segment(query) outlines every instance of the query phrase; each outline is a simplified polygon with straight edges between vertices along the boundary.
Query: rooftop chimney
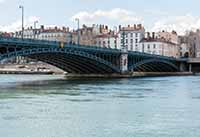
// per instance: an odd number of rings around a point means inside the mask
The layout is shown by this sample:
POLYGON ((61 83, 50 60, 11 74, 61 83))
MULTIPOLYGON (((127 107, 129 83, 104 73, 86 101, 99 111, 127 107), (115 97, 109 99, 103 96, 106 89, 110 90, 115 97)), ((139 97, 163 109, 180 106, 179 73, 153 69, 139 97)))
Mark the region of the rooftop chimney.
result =
POLYGON ((69 27, 68 28, 67 26, 66 31, 69 32, 69 27))
POLYGON ((134 29, 136 29, 136 24, 134 24, 134 29))
POLYGON ((105 29, 108 30, 108 26, 105 26, 105 29))
POLYGON ((119 32, 121 29, 121 25, 119 25, 119 32))
POLYGON ((155 32, 152 33, 152 38, 155 39, 155 32))
POLYGON ((41 29, 44 30, 44 25, 41 25, 41 29))
POLYGON ((147 39, 150 39, 150 34, 151 33, 147 32, 147 39))
POLYGON ((138 29, 142 29, 142 24, 139 24, 137 25, 138 29))

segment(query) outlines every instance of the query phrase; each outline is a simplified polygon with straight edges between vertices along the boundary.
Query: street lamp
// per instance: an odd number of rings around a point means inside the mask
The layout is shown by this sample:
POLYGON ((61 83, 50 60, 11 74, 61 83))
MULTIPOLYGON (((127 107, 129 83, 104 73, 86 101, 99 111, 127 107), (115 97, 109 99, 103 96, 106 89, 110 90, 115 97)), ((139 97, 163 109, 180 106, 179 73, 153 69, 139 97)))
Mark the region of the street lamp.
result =
POLYGON ((34 21, 34 32, 33 30, 34 36, 34 40, 36 36, 36 29, 37 25, 36 27, 37 23, 40 23, 38 21, 34 21))
POLYGON ((24 6, 20 5, 19 7, 22 11, 22 31, 21 36, 23 40, 24 34, 24 6))
POLYGON ((80 45, 80 29, 79 31, 80 27, 80 22, 79 18, 76 18, 75 21, 77 21, 78 33, 78 35, 77 44, 80 45))

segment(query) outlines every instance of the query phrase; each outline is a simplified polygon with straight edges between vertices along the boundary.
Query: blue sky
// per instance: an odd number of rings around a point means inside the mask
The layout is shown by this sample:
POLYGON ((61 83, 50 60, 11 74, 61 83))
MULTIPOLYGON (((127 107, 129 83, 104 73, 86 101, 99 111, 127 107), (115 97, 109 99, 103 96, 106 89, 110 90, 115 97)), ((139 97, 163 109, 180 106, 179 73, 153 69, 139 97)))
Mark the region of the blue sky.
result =
POLYGON ((95 23, 102 24, 107 24, 112 27, 116 25, 122 24, 126 24, 143 23, 148 30, 153 31, 153 30, 158 31, 162 29, 169 30, 175 29, 181 33, 188 29, 200 28, 200 8, 199 10, 200 0, 152 0, 154 1, 146 0, 50 0, 0 0, 0 18, 1 16, 0 25, 0 30, 8 31, 20 29, 20 23, 21 13, 18 7, 21 3, 25 7, 25 11, 26 25, 32 25, 34 20, 39 20, 39 24, 56 25, 60 26, 65 25, 72 27, 76 27, 74 20, 76 17, 80 18, 81 24, 91 24, 95 23))

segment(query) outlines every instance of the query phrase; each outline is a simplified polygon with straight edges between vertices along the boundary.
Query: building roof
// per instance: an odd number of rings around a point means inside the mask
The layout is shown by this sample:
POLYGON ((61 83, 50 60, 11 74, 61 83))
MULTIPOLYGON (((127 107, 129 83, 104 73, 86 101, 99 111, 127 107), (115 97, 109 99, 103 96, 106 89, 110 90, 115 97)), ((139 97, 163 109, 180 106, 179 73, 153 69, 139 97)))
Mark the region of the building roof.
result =
POLYGON ((137 31, 144 30, 144 26, 143 28, 142 24, 137 24, 139 25, 134 24, 133 26, 128 25, 127 27, 123 27, 119 26, 119 30, 122 31, 137 31))
POLYGON ((68 31, 62 29, 56 28, 48 28, 43 30, 40 32, 47 33, 67 33, 68 31))
POLYGON ((117 38, 118 36, 114 34, 99 34, 101 35, 96 35, 95 38, 117 38))
POLYGON ((173 45, 177 45, 176 44, 169 41, 164 40, 166 39, 160 38, 144 38, 139 42, 158 42, 165 43, 173 45))

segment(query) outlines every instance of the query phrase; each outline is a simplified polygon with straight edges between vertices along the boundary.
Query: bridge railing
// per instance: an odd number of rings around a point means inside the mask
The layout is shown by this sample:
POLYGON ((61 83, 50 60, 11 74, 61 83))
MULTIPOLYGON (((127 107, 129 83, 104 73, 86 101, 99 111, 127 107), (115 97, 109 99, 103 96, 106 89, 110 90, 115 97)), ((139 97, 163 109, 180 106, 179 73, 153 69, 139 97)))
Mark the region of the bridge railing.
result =
POLYGON ((27 39, 26 37, 26 39, 10 37, 1 37, 0 35, 0 42, 11 43, 15 43, 20 45, 22 44, 28 46, 29 43, 32 46, 46 46, 57 47, 61 47, 61 44, 65 45, 61 48, 75 48, 87 50, 101 51, 104 52, 108 51, 111 52, 118 52, 119 54, 120 50, 118 49, 104 48, 96 46, 78 45, 70 43, 61 42, 55 41, 41 40, 27 39))
POLYGON ((0 41, 7 42, 13 42, 22 43, 37 44, 53 45, 59 44, 59 42, 55 41, 40 40, 30 39, 25 38, 27 39, 23 38, 25 39, 20 38, 10 37, 4 37, 0 36, 0 41))

